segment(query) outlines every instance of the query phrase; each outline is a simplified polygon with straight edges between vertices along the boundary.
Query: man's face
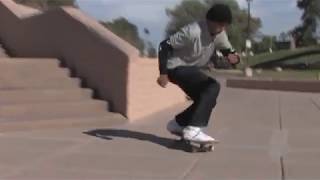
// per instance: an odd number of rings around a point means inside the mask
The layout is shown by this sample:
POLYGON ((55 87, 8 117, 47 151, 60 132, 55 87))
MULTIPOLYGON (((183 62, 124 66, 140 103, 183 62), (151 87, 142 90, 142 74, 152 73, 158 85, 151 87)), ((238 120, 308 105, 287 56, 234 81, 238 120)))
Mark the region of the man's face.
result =
POLYGON ((225 30, 228 24, 226 23, 222 23, 218 22, 210 21, 207 20, 207 24, 209 33, 213 38, 218 34, 225 30))

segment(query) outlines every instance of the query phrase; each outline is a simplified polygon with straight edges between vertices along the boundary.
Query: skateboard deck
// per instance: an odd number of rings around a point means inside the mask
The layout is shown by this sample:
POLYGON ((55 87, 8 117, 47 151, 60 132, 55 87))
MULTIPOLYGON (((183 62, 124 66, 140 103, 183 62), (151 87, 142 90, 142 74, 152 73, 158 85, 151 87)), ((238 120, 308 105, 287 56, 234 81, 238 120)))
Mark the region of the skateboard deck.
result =
POLYGON ((195 153, 196 152, 212 152, 214 149, 214 145, 219 143, 219 141, 207 142, 197 142, 186 140, 182 138, 179 141, 178 139, 178 143, 181 143, 184 148, 187 152, 195 153))

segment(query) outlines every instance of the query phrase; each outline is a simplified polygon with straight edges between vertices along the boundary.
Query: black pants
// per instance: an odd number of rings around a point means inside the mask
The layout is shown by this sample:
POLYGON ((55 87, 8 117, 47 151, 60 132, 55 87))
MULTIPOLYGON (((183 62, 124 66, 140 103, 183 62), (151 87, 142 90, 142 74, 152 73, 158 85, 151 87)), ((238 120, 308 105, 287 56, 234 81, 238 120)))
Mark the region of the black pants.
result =
POLYGON ((177 85, 193 100, 193 104, 185 110, 176 116, 176 120, 179 125, 184 126, 189 126, 206 127, 208 124, 212 110, 216 105, 216 101, 219 94, 220 89, 220 85, 215 79, 211 78, 202 72, 201 72, 199 68, 195 67, 182 66, 176 68, 172 70, 169 70, 168 75, 171 82, 177 85))

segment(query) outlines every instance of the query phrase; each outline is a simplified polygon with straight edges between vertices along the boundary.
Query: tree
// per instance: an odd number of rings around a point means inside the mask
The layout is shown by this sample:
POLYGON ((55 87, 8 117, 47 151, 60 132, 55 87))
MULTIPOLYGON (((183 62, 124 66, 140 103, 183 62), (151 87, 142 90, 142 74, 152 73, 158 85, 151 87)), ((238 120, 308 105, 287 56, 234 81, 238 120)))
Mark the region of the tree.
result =
POLYGON ((147 47, 147 56, 151 58, 156 58, 157 56, 157 51, 153 44, 150 42, 148 42, 147 47))
POLYGON ((14 0, 15 2, 29 6, 39 9, 44 10, 54 7, 63 6, 70 6, 77 7, 76 1, 74 0, 14 0))
POLYGON ((282 42, 290 41, 290 34, 285 32, 281 32, 278 39, 281 43, 282 42))
MULTIPOLYGON (((200 20, 205 18, 206 13, 211 6, 217 3, 223 3, 229 5, 233 13, 233 17, 234 17, 232 25, 228 29, 228 33, 230 40, 236 50, 244 50, 245 41, 247 37, 247 30, 248 14, 246 10, 240 9, 239 5, 238 5, 237 1, 233 0, 205 0, 201 1, 197 0, 184 0, 178 5, 172 9, 166 9, 166 12, 170 19, 168 24, 166 28, 166 37, 174 33, 179 29, 184 26, 192 22, 200 20)), ((251 23, 249 33, 251 37, 256 33, 261 26, 261 22, 259 18, 251 17, 251 23)))
POLYGON ((298 0, 297 5, 302 11, 303 9, 303 14, 301 18, 302 18, 304 24, 310 26, 314 32, 316 31, 317 27, 317 20, 320 20, 320 1, 318 0, 298 0))
POLYGON ((318 26, 318 22, 320 21, 320 1, 318 0, 298 0, 297 3, 297 7, 303 11, 303 14, 301 18, 302 22, 302 24, 296 27, 292 32, 293 35, 298 46, 303 46, 312 45, 317 43, 316 38, 316 34, 318 26))
POLYGON ((264 35, 261 40, 262 41, 257 42, 254 42, 253 45, 253 51, 257 54, 259 53, 270 52, 270 48, 271 50, 275 50, 276 48, 276 39, 278 39, 274 36, 270 36, 264 35))
POLYGON ((157 56, 157 51, 153 43, 148 39, 150 39, 149 35, 150 37, 150 30, 146 28, 144 28, 144 34, 146 35, 145 40, 146 48, 145 46, 146 51, 146 55, 151 58, 156 58, 157 56))
POLYGON ((139 49, 140 53, 143 54, 144 48, 145 47, 144 43, 142 39, 139 35, 137 26, 128 21, 126 18, 122 17, 115 19, 111 22, 101 22, 101 24, 108 28, 111 31, 115 34, 128 42, 132 45, 139 49))
POLYGON ((169 17, 170 19, 168 25, 167 23, 166 32, 166 36, 168 36, 174 33, 180 29, 182 27, 194 21, 204 18, 205 16, 204 12, 208 9, 204 6, 204 4, 197 0, 183 0, 182 2, 173 9, 166 9, 166 13, 169 17))

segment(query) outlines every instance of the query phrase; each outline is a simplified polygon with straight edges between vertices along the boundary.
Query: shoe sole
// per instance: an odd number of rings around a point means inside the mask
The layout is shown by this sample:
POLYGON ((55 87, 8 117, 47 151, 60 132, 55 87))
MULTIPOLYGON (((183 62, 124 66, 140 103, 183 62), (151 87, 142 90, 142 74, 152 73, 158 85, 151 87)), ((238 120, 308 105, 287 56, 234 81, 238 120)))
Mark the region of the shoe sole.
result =
POLYGON ((210 141, 198 141, 186 139, 183 138, 184 141, 187 141, 195 143, 202 145, 213 144, 211 145, 215 144, 218 144, 220 142, 218 140, 210 141))
POLYGON ((173 132, 168 130, 171 134, 177 136, 182 137, 182 133, 173 132))

